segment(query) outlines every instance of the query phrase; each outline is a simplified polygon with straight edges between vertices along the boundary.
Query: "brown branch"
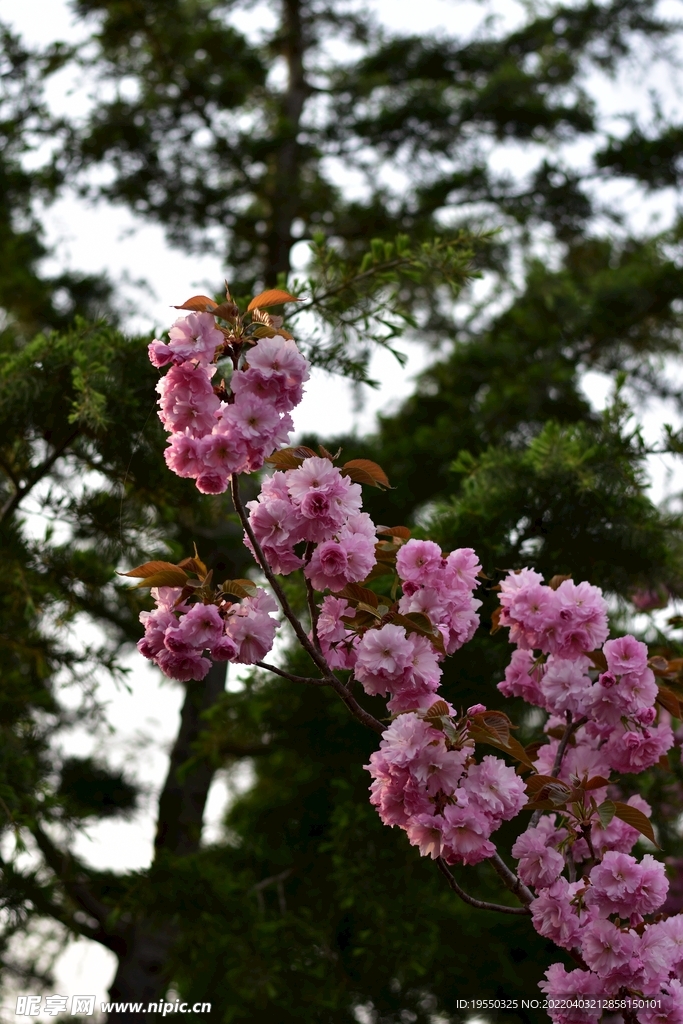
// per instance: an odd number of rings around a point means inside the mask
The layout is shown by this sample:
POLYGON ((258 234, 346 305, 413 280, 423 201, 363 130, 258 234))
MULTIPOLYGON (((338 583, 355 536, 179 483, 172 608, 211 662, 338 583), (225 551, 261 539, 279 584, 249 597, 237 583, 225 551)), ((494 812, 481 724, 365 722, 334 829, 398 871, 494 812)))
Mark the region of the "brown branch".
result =
POLYGON ((336 692, 356 719, 380 735, 385 731, 381 722, 362 708, 340 680, 332 672, 323 656, 310 640, 301 623, 292 609, 280 584, 273 572, 255 535, 245 511, 240 495, 237 474, 231 477, 231 490, 234 506, 251 544, 256 562, 263 571, 277 598, 284 614, 290 623, 299 642, 321 673, 324 679, 336 692))
POLYGON ((444 859, 440 857, 436 859, 437 867, 446 878, 449 885, 462 901, 478 909, 494 911, 507 914, 528 916, 530 913, 529 907, 511 907, 486 901, 480 900, 467 894, 459 885, 450 870, 444 859))
POLYGON ((326 679, 322 679, 310 677, 305 677, 293 674, 263 661, 254 663, 259 667, 284 678, 290 681, 309 685, 320 686, 329 686, 330 684, 326 679))
MULTIPOLYGON (((587 717, 580 718, 573 722, 571 712, 567 710, 566 714, 567 724, 563 735, 560 741, 551 772, 552 777, 557 778, 562 765, 563 758, 568 744, 572 736, 581 726, 587 722, 587 717)), ((535 827, 540 819, 542 812, 540 809, 534 812, 530 820, 529 827, 535 827)))
MULTIPOLYGON (((318 621, 319 613, 316 605, 313 586, 308 576, 304 575, 307 601, 311 626, 311 633, 314 645, 322 654, 318 633, 318 621)), ((305 566, 309 564, 314 550, 314 544, 310 541, 306 546, 304 557, 305 566)))
POLYGON ((23 499, 43 477, 47 474, 54 464, 80 432, 80 426, 70 433, 62 444, 53 451, 51 455, 36 467, 28 482, 22 487, 18 488, 15 492, 5 503, 0 511, 0 523, 15 510, 23 499))
POLYGON ((531 891, 525 886, 514 872, 510 869, 497 852, 489 859, 492 865, 503 881, 506 887, 527 907, 533 902, 534 897, 531 891))

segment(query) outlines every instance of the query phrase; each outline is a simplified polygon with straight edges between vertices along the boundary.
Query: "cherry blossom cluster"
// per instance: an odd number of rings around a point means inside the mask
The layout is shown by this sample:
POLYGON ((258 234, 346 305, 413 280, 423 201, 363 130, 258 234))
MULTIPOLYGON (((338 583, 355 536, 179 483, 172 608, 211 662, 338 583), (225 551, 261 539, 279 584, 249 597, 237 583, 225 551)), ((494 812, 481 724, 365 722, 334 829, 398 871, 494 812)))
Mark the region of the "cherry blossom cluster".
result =
MULTIPOLYGON (((548 731, 565 724, 569 713, 574 722, 585 722, 574 735, 575 742, 564 759, 561 778, 585 774, 609 776, 610 769, 623 773, 640 772, 657 763, 673 744, 673 734, 667 720, 655 725, 658 688, 652 671, 648 666, 647 646, 629 635, 607 641, 607 608, 599 588, 566 580, 555 590, 542 584, 542 576, 529 569, 508 575, 501 584, 501 625, 510 625, 510 640, 518 645, 499 688, 506 696, 519 696, 549 712, 548 731), (592 679, 589 673, 596 665, 587 655, 601 646, 607 668, 592 679), (548 657, 536 657, 535 649, 548 657)), ((536 767, 541 774, 550 774, 560 740, 554 739, 542 748, 536 767)))
POLYGON ((276 601, 265 591, 257 587, 255 595, 246 597, 240 603, 221 600, 219 604, 189 603, 181 600, 182 588, 161 587, 150 590, 157 606, 152 612, 140 612, 140 620, 145 629, 145 636, 138 641, 137 647, 142 655, 155 663, 170 678, 183 682, 204 679, 211 665, 211 659, 252 665, 261 660, 273 645, 277 623, 270 613, 278 611, 276 601))
MULTIPOLYGON (((657 999, 659 1006, 637 1010, 640 1024, 683 1024, 683 915, 647 922, 663 905, 669 888, 662 865, 647 853, 640 862, 630 854, 640 832, 616 817, 604 826, 595 810, 608 796, 607 780, 611 771, 638 773, 655 764, 674 742, 666 713, 655 727, 657 688, 645 645, 630 635, 607 641, 607 608, 598 588, 565 580, 555 589, 544 585, 539 574, 527 569, 507 577, 501 584, 501 624, 510 626, 510 640, 518 645, 499 689, 507 696, 518 696, 550 713, 544 730, 554 736, 540 748, 534 767, 541 776, 552 776, 572 786, 595 778, 598 786, 591 791, 593 814, 584 797, 581 822, 571 813, 549 814, 527 828, 512 847, 521 880, 536 891, 531 908, 535 930, 579 958, 583 966, 568 972, 561 963, 552 965, 540 987, 558 1004, 549 1011, 555 1024, 580 1024, 599 1021, 602 1010, 590 1006, 590 997, 607 998, 628 992, 657 999), (559 735, 571 722, 576 727, 558 767, 559 735)), ((652 808, 641 798, 633 795, 627 803, 649 816, 652 808)))
POLYGON ((165 456, 168 467, 179 476, 193 478, 201 493, 216 494, 226 491, 231 474, 258 470, 277 447, 286 442, 293 427, 290 412, 301 401, 304 383, 308 378, 308 364, 292 339, 279 334, 256 341, 235 363, 228 390, 214 387, 212 381, 217 369, 214 360, 224 354, 226 340, 210 313, 198 312, 177 320, 170 330, 168 343, 155 339, 149 346, 150 361, 157 367, 172 366, 158 384, 161 421, 171 434, 165 456))
MULTIPOLYGON (((346 700, 355 679, 367 695, 385 697, 392 718, 366 768, 371 777, 370 798, 384 824, 402 829, 421 854, 451 864, 475 864, 496 855, 492 833, 530 804, 537 811, 511 849, 536 931, 570 953, 579 966, 551 965, 540 988, 557 1004, 548 1011, 555 1024, 597 1024, 603 1011, 589 1001, 630 994, 657 1000, 657 1007, 637 1010, 639 1024, 683 1024, 683 915, 658 916, 669 892, 663 866, 650 853, 637 859, 632 852, 652 810, 640 796, 618 805, 609 781, 612 773, 638 773, 658 763, 674 743, 668 713, 657 711, 658 689, 645 646, 630 635, 609 639, 607 605, 599 588, 560 577, 549 582, 531 568, 510 573, 501 581, 499 620, 515 649, 498 690, 547 712, 545 744, 527 751, 489 723, 510 721, 480 704, 459 712, 439 695, 443 661, 471 639, 479 623, 476 589, 481 568, 475 552, 464 547, 445 555, 437 544, 378 529, 362 508, 359 459, 339 468, 323 447, 320 458, 304 447, 278 453, 278 469, 264 481, 257 499, 248 503, 248 520, 235 497, 248 545, 292 618, 272 576, 301 570, 307 582, 311 620, 307 650, 327 682, 340 686, 346 700), (482 739, 518 758, 529 772, 526 780, 501 757, 478 751, 482 739), (395 570, 391 599, 367 589, 368 576, 395 570), (348 687, 327 670, 350 671, 348 687)), ((165 461, 176 474, 194 479, 201 493, 223 493, 232 474, 257 471, 288 436, 308 372, 307 362, 274 318, 261 339, 217 327, 214 315, 200 311, 175 322, 167 343, 155 339, 148 348, 153 365, 170 368, 158 384, 161 421, 171 434, 165 461), (229 355, 232 368, 228 383, 212 384, 218 366, 229 355)), ((210 574, 197 558, 164 568, 188 578, 186 587, 154 587, 155 610, 140 615, 146 633, 137 648, 169 677, 183 682, 203 679, 213 660, 255 665, 272 648, 277 626, 275 600, 248 581, 228 581, 210 593, 210 574), (182 566, 191 562, 199 580, 190 580, 182 566)), ((160 563, 147 563, 129 576, 155 573, 160 563)), ((307 638, 293 621, 304 647, 307 638)))
POLYGON ((376 529, 369 516, 361 511, 362 501, 360 485, 351 481, 330 459, 322 457, 308 457, 299 468, 276 472, 264 482, 257 500, 248 503, 250 525, 273 571, 286 575, 301 567, 317 591, 341 591, 347 583, 364 580, 375 564, 376 529))
MULTIPOLYGON (((512 767, 496 756, 486 754, 479 763, 474 757, 473 742, 467 738, 467 718, 461 725, 461 735, 455 743, 448 742, 444 733, 413 711, 399 715, 384 733, 378 751, 373 753, 366 768, 372 775, 371 800, 384 824, 399 827, 405 831, 411 844, 418 847, 422 856, 441 857, 449 863, 475 864, 497 852, 489 837, 504 821, 514 818, 526 803, 525 784, 512 767)), ((468 710, 468 715, 484 709, 479 705, 468 710)))
MULTIPOLYGON (((581 881, 570 881, 564 877, 568 832, 554 814, 542 818, 537 826, 528 828, 517 840, 511 852, 519 859, 518 872, 521 879, 536 890, 536 898, 531 905, 533 923, 538 933, 578 955, 586 966, 567 972, 561 964, 552 964, 541 987, 551 999, 560 1001, 594 997, 609 998, 625 991, 658 999, 659 1007, 637 1010, 640 1024, 683 1024, 683 915, 647 922, 646 917, 657 913, 666 899, 668 885, 663 865, 647 853, 640 862, 629 853, 640 834, 621 820, 613 819, 606 828, 594 823, 591 828, 593 853, 583 837, 571 846, 571 857, 581 881)), ((562 1007, 549 1011, 555 1024, 581 1024, 599 1021, 602 1011, 589 1005, 562 1007)), ((628 803, 648 814, 652 811, 642 798, 635 796, 628 803)))
MULTIPOLYGON (((325 649, 345 651, 346 662, 369 695, 389 695, 388 709, 398 716, 383 734, 379 750, 372 755, 367 769, 372 776, 371 801, 385 824, 405 829, 411 844, 418 846, 423 856, 442 857, 449 863, 474 864, 496 852, 489 838, 504 820, 514 818, 526 801, 524 782, 502 759, 488 754, 477 764, 468 730, 468 717, 457 723, 448 736, 437 725, 440 719, 424 720, 437 701, 443 655, 429 637, 405 630, 405 626, 389 623, 367 631, 350 647, 344 635, 345 600, 325 598, 318 630, 325 649)), ((477 612, 480 602, 472 596, 481 567, 472 549, 459 549, 444 557, 439 546, 430 541, 410 540, 399 550, 395 566, 404 592, 398 604, 400 614, 424 614, 442 637, 444 653, 452 653, 471 638, 479 622, 477 612)), ((452 706, 441 700, 442 709, 449 717, 455 714, 452 706)), ((480 704, 468 710, 470 716, 486 709, 480 704)))
MULTIPOLYGON (((355 675, 369 695, 391 695, 387 707, 394 713, 410 710, 427 710, 434 702, 442 672, 439 663, 443 656, 428 637, 407 631, 404 626, 389 623, 358 636, 350 630, 344 620, 353 616, 346 600, 329 596, 323 602, 317 628, 322 649, 332 666, 355 670, 355 675)), ((472 549, 459 549, 444 557, 439 546, 430 541, 410 540, 398 552, 395 566, 404 593, 397 604, 400 615, 415 613, 424 615, 442 638, 444 652, 450 654, 471 639, 479 623, 477 610, 481 603, 472 596, 481 567, 472 549)))

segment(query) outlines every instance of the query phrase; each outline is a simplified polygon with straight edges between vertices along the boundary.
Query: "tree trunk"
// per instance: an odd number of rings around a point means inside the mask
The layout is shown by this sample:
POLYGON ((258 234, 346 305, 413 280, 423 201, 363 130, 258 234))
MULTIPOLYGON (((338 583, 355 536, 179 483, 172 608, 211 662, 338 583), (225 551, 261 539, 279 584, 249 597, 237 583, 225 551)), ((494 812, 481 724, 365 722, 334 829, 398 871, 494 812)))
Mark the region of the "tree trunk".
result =
MULTIPOLYGON (((202 715, 218 701, 225 688, 226 666, 225 662, 215 662, 203 681, 187 683, 179 730, 171 755, 167 777, 160 796, 155 847, 155 860, 162 856, 188 856, 199 849, 205 805, 215 770, 211 764, 201 761, 191 770, 179 776, 178 771, 193 755, 195 744, 204 727, 202 715)), ((163 910, 168 909, 172 914, 173 907, 161 908, 159 918, 152 921, 138 920, 127 929, 117 929, 117 952, 119 963, 109 994, 111 1002, 142 1004, 138 1010, 112 1010, 108 1016, 108 1024, 151 1024, 156 1014, 145 1012, 149 1003, 157 1003, 164 998, 169 980, 169 956, 175 937, 171 922, 163 923, 163 910)))
POLYGON ((266 237, 267 252, 266 285, 274 286, 280 273, 288 274, 290 268, 290 250, 294 240, 291 233, 292 223, 299 211, 299 175, 300 149, 298 137, 305 102, 311 91, 305 76, 304 55, 307 48, 306 32, 302 17, 302 0, 282 0, 281 51, 286 63, 288 79, 279 114, 278 133, 280 140, 275 153, 273 181, 269 196, 271 208, 269 231, 266 237))
POLYGON ((109 990, 109 997, 112 1002, 138 1004, 134 1009, 114 1009, 108 1013, 108 1024, 152 1024, 158 1015, 146 1011, 150 1003, 158 1003, 164 999, 168 984, 168 959, 174 936, 171 927, 161 928, 141 922, 132 927, 126 939, 125 952, 121 955, 114 980, 109 990))

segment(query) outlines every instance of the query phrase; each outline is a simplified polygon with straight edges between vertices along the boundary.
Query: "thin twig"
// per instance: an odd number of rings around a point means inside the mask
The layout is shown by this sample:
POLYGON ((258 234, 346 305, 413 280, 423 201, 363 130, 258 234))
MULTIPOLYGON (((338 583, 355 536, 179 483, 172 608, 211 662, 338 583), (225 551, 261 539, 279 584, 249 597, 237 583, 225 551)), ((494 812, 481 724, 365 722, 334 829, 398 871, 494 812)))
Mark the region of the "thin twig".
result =
POLYGON ((436 861, 438 867, 441 872, 446 878, 449 885, 459 897, 464 902, 478 909, 494 911, 507 914, 528 916, 530 913, 528 907, 511 907, 480 900, 467 894, 458 884, 443 858, 439 857, 436 861))
MULTIPOLYGON (((318 651, 322 652, 318 634, 318 609, 316 605, 313 587, 312 583, 308 576, 304 575, 308 607, 311 625, 311 633, 313 641, 318 651)), ((305 566, 309 563, 313 553, 314 547, 313 543, 309 542, 306 547, 304 556, 305 566)))
POLYGON ((503 881, 506 887, 527 907, 533 902, 534 898, 532 893, 521 881, 496 852, 493 857, 489 858, 492 865, 503 881))
POLYGON ((299 642, 321 673, 324 678, 340 697, 354 717, 372 730, 381 735, 385 730, 381 722, 361 707, 331 670, 322 654, 310 640, 301 623, 290 606, 288 599, 272 570, 256 537, 246 514, 239 490, 238 476, 234 474, 231 479, 231 490, 234 506, 246 533, 251 543, 255 559, 267 578, 279 602, 285 616, 290 623, 299 642))
POLYGON ((301 683, 309 685, 322 686, 330 686, 329 680, 310 677, 305 677, 290 673, 268 663, 259 660, 255 665, 293 682, 301 683))
MULTIPOLYGON (((566 714, 567 724, 563 735, 560 741, 551 773, 554 778, 557 778, 562 765, 563 758, 568 744, 574 733, 589 720, 585 716, 573 722, 571 712, 567 710, 566 714)), ((533 814, 530 820, 529 827, 535 827, 540 819, 542 811, 537 809, 533 814)))

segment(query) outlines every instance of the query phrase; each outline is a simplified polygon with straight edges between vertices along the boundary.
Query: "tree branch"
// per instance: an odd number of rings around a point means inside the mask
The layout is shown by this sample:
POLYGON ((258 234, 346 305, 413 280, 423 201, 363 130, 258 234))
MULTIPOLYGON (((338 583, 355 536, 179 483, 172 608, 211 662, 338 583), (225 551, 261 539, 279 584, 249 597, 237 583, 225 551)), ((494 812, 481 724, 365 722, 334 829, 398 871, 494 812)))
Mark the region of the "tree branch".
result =
POLYGON ((263 661, 255 662, 257 666, 284 678, 290 681, 309 685, 322 686, 328 686, 331 684, 325 679, 321 679, 309 677, 305 677, 293 674, 279 668, 263 661))
POLYGON ((324 679, 337 693, 355 718, 380 735, 385 731, 383 724, 362 708, 340 680, 333 674, 323 656, 309 639, 299 620, 292 609, 280 584, 273 572, 255 535, 245 511, 240 494, 237 474, 231 477, 231 490, 234 506, 251 544, 256 562, 264 573, 278 599, 283 612, 290 623, 301 645, 319 670, 324 679))
POLYGON ((459 885, 450 870, 444 859, 439 857, 436 861, 438 867, 441 872, 446 878, 449 885, 462 901, 478 909, 494 911, 507 914, 528 916, 530 913, 528 907, 511 907, 480 900, 467 894, 459 885))
POLYGON ((55 449, 50 456, 37 466, 28 482, 22 487, 16 490, 14 494, 7 500, 0 511, 0 523, 17 508, 23 499, 43 477, 47 474, 54 464, 80 432, 80 426, 70 433, 62 444, 55 449))
POLYGON ((490 862, 503 881, 506 887, 527 907, 533 902, 534 897, 531 891, 526 887, 512 870, 505 863, 496 851, 493 857, 489 858, 490 862))
POLYGON ((61 851, 37 823, 31 829, 32 834, 47 863, 72 901, 97 921, 100 926, 90 937, 111 949, 118 954, 120 950, 121 936, 119 930, 107 927, 107 921, 112 910, 95 897, 88 888, 86 873, 70 852, 61 851), (79 874, 75 877, 74 866, 79 874))
POLYGON ((74 916, 54 902, 44 887, 36 880, 35 875, 28 876, 16 870, 10 862, 0 858, 0 867, 5 885, 15 889, 31 902, 37 911, 44 916, 53 918, 71 931, 95 941, 102 941, 102 931, 100 927, 95 928, 83 922, 77 921, 74 916))
MULTIPOLYGON (((557 778, 562 765, 563 758, 568 744, 573 734, 588 720, 585 716, 573 722, 571 712, 567 710, 566 714, 567 724, 563 735, 560 741, 551 773, 553 777, 557 778)), ((542 812, 540 809, 534 812, 530 820, 529 827, 535 827, 540 819, 542 812)))

